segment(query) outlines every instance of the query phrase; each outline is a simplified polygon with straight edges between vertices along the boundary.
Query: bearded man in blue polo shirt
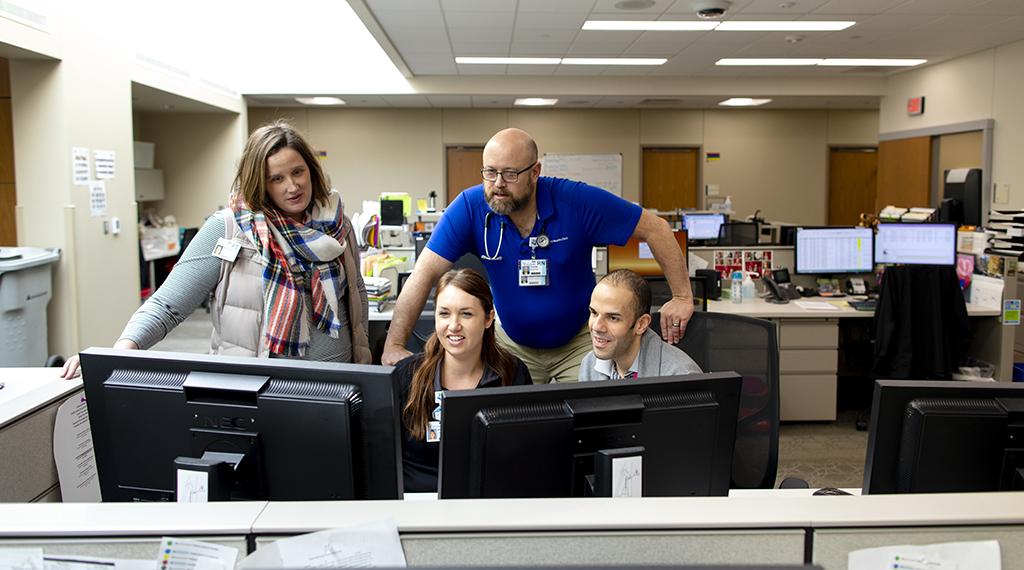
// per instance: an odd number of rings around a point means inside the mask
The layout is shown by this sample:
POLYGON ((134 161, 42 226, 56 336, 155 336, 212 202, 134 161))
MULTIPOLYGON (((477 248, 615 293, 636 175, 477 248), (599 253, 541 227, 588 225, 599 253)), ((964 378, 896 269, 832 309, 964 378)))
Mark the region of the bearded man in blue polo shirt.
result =
POLYGON ((383 364, 393 364, 410 354, 404 347, 433 285, 465 252, 479 256, 488 274, 499 322, 498 339, 528 366, 535 382, 577 381, 581 360, 592 348, 588 326, 590 294, 596 282, 591 266, 591 249, 596 245, 624 245, 632 236, 648 243, 673 292, 673 298, 660 308, 665 341, 673 344, 679 340, 694 309, 685 260, 667 222, 653 214, 602 189, 567 179, 542 177, 537 145, 527 132, 510 127, 494 135, 483 149, 483 184, 464 190, 445 210, 398 299, 382 358, 383 364))

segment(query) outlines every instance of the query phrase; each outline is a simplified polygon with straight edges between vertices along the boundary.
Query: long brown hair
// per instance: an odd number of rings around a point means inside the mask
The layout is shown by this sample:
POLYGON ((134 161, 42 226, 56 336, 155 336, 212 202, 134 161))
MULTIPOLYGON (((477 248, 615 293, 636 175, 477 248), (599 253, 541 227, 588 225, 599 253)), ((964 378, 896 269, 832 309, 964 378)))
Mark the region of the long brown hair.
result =
POLYGON ((330 182, 314 152, 300 132, 288 123, 280 119, 257 128, 249 137, 238 165, 233 188, 240 194, 251 209, 268 214, 276 209, 267 190, 267 169, 266 162, 269 157, 285 147, 295 150, 304 160, 309 170, 312 194, 311 207, 314 202, 320 205, 326 204, 330 191, 330 182))
MULTIPOLYGON (((446 353, 434 331, 426 343, 422 359, 414 373, 407 401, 402 411, 402 424, 414 439, 424 440, 431 412, 435 406, 433 385, 435 371, 442 362, 446 353)), ((450 286, 458 288, 479 300, 484 310, 485 318, 493 313, 493 299, 489 285, 479 273, 470 269, 460 269, 447 271, 439 280, 436 289, 436 294, 440 296, 441 291, 450 286)), ((496 343, 495 322, 490 326, 484 329, 481 350, 481 358, 485 366, 494 370, 500 376, 503 387, 511 384, 517 371, 517 363, 515 357, 496 343)))

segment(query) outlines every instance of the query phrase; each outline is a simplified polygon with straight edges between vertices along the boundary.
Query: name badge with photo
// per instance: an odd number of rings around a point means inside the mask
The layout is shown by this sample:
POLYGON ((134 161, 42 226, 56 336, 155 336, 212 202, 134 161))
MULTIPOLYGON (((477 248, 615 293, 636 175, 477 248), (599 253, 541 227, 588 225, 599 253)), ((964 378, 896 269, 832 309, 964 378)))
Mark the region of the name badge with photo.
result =
POLYGON ((242 245, 236 241, 229 240, 225 238, 219 238, 212 252, 212 255, 225 261, 232 262, 236 259, 242 245))
POLYGON ((519 261, 519 285, 524 287, 539 286, 544 286, 548 285, 548 280, 547 259, 523 259, 519 261))

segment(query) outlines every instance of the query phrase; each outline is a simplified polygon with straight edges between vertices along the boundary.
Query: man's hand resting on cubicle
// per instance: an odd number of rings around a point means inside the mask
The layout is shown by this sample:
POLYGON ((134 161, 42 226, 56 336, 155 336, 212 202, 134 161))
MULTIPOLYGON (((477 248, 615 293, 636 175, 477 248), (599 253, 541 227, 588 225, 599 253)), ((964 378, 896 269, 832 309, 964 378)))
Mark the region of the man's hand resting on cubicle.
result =
MULTIPOLYGON (((77 353, 69 357, 62 369, 60 376, 63 379, 73 379, 81 375, 80 366, 80 359, 77 353)), ((138 345, 133 341, 125 339, 121 339, 116 342, 113 347, 119 349, 135 350, 139 349, 138 345)))
POLYGON ((413 354, 403 346, 389 343, 385 345, 381 360, 383 364, 393 366, 405 358, 413 354))
POLYGON ((683 338, 688 322, 691 318, 694 311, 693 302, 691 298, 674 297, 662 306, 660 309, 662 335, 666 343, 674 345, 683 338))

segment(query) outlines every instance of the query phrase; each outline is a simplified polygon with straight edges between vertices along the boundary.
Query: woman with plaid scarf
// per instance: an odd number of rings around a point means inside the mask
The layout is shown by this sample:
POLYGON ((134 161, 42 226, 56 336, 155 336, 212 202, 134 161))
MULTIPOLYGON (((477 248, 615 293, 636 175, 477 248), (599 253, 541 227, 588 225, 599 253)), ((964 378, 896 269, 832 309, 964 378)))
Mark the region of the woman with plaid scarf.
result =
MULTIPOLYGON (((208 218, 160 289, 132 316, 114 348, 147 349, 160 340, 213 293, 212 314, 214 330, 211 342, 211 353, 369 363, 367 300, 354 233, 338 192, 333 190, 311 147, 297 130, 286 122, 279 121, 257 128, 249 138, 239 165, 230 197, 230 207, 208 218)), ((61 373, 66 379, 79 375, 78 356, 70 357, 61 373)))

